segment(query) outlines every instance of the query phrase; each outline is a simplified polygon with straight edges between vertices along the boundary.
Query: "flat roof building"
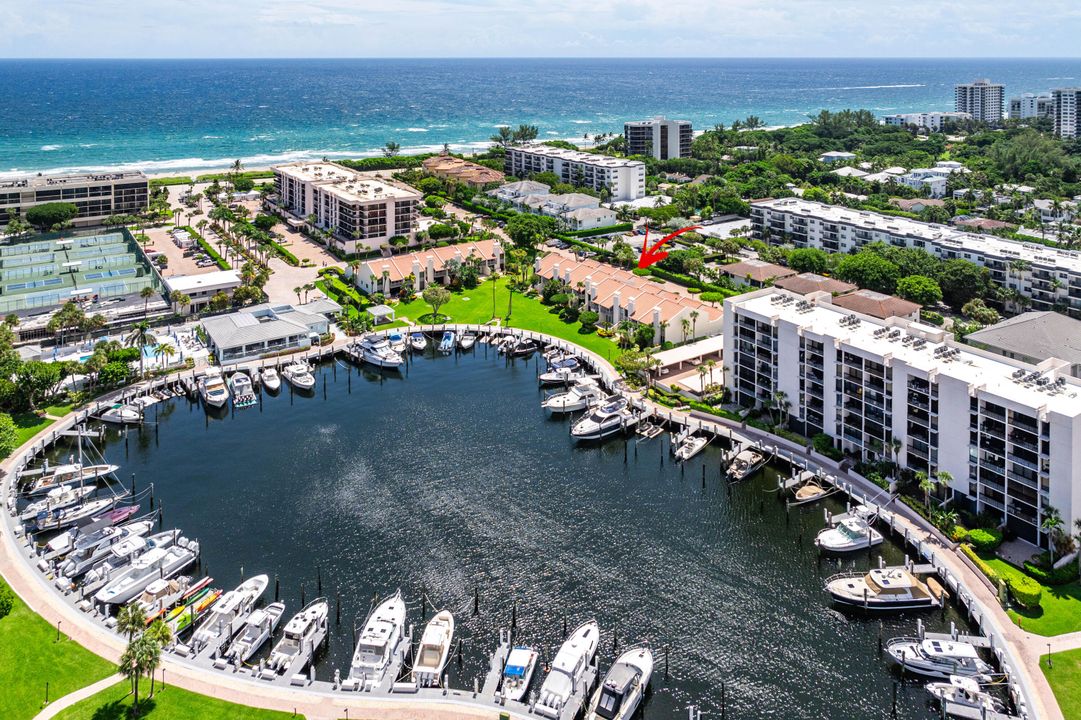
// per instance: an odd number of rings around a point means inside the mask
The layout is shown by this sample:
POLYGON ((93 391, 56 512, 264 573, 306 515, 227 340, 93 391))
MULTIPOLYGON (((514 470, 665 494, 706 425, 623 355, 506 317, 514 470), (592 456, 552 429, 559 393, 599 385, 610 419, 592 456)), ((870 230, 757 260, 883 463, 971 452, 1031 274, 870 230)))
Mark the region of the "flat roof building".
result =
POLYGON ((265 304, 253 306, 242 311, 204 319, 202 324, 207 336, 209 349, 221 363, 243 362, 289 351, 306 349, 312 345, 312 336, 321 336, 329 331, 329 316, 341 311, 341 306, 328 300, 320 300, 312 303, 298 305, 286 304, 277 305, 265 304))
POLYGON ((913 127, 930 130, 932 132, 939 132, 950 125, 970 120, 972 116, 966 112, 948 112, 932 111, 928 112, 895 114, 884 116, 883 121, 886 125, 905 127, 913 127))
POLYGON ((682 120, 670 120, 660 115, 647 120, 627 122, 624 128, 624 136, 626 143, 626 154, 648 156, 661 160, 690 157, 693 140, 693 129, 690 121, 682 120))
POLYGON ((234 270, 221 270, 207 273, 192 275, 183 275, 164 278, 166 288, 168 295, 177 290, 191 298, 191 303, 185 307, 176 310, 193 313, 204 309, 218 292, 222 292, 231 297, 234 290, 242 284, 238 272, 234 270))
POLYGON ((1055 133, 1061 138, 1076 138, 1081 137, 1081 88, 1060 88, 1052 91, 1053 102, 1052 115, 1054 122, 1055 133))
POLYGON ((724 322, 726 385, 740 405, 762 406, 780 393, 791 403, 790 425, 808 437, 824 432, 847 455, 863 460, 893 459, 892 440, 901 442, 895 457, 900 466, 934 475, 947 470, 952 476, 946 494, 953 497, 954 505, 976 512, 991 512, 1023 539, 1046 546, 1047 536, 1040 527, 1051 507, 1057 508, 1068 525, 1081 516, 1081 382, 1069 374, 1069 363, 1053 357, 1035 365, 1003 357, 954 342, 945 330, 899 318, 880 320, 839 308, 827 293, 803 297, 774 287, 725 300, 724 322))
POLYGON ((0 226, 7 225, 15 215, 23 217, 31 207, 47 203, 61 202, 74 204, 79 210, 72 224, 76 227, 99 226, 108 216, 141 213, 149 206, 149 185, 147 177, 141 172, 115 172, 117 173, 30 175, 0 180, 0 226))
POLYGON ((336 163, 324 162, 299 162, 273 167, 278 205, 286 212, 302 220, 311 220, 316 227, 333 230, 333 242, 340 251, 351 254, 379 248, 395 236, 403 236, 412 241, 415 237, 417 206, 422 197, 420 193, 387 179, 371 177, 336 163))
POLYGON ((979 79, 971 83, 963 83, 955 86, 955 111, 959 113, 968 113, 974 121, 992 124, 1000 123, 1004 114, 1004 94, 1005 86, 986 79, 979 79))
POLYGON ((1007 115, 1010 119, 1053 118, 1054 100, 1050 93, 1025 93, 1020 96, 1009 98, 1007 115))
POLYGON ((507 147, 505 157, 505 173, 520 178, 527 178, 538 173, 551 172, 558 176, 562 182, 591 188, 598 191, 606 190, 613 201, 629 201, 645 196, 645 164, 640 161, 548 146, 540 144, 507 147))
POLYGON ((1010 358, 1033 364, 1037 364, 1053 357, 1059 358, 1070 363, 1070 375, 1081 378, 1081 321, 1050 311, 1033 311, 1020 314, 966 335, 965 342, 971 345, 1010 358))

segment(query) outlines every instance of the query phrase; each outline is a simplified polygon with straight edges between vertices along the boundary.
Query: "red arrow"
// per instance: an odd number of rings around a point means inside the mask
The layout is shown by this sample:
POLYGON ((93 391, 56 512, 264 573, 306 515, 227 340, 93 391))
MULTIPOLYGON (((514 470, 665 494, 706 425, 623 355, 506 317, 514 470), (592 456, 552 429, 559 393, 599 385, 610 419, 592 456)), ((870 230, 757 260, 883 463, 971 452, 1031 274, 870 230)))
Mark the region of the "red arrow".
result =
POLYGON ((668 252, 658 249, 663 245, 683 233, 699 229, 699 226, 691 226, 682 228, 675 231, 664 237, 652 247, 649 247, 648 238, 648 225, 647 230, 643 243, 642 251, 638 265, 639 268, 646 268, 653 264, 662 260, 668 256, 668 252))

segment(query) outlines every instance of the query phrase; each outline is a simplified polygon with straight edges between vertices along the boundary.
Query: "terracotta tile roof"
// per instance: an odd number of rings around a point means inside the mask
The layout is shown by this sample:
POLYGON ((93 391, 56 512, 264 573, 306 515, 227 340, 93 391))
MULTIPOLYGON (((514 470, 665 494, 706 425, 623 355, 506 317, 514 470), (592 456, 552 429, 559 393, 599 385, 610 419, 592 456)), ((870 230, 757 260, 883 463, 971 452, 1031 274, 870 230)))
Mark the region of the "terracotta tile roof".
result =
POLYGON ((802 273, 780 279, 775 282, 775 286, 805 295, 816 291, 828 292, 834 295, 848 293, 858 289, 857 285, 813 273, 802 273))
POLYGON ((390 282, 399 282, 413 272, 413 261, 419 262, 422 273, 427 266, 427 257, 432 256, 434 271, 439 272, 444 269, 446 262, 454 258, 459 251, 463 260, 473 254, 488 262, 495 257, 495 241, 489 239, 417 251, 405 254, 365 261, 361 267, 369 272, 376 278, 381 278, 384 269, 388 271, 390 282))
POLYGON ((758 283, 762 283, 772 278, 782 278, 797 275, 796 271, 790 268, 754 259, 720 266, 720 271, 739 279, 749 279, 758 283))
POLYGON ((845 295, 836 296, 832 300, 832 304, 858 313, 882 319, 893 317, 908 317, 916 313, 921 308, 919 304, 894 296, 881 293, 866 289, 862 289, 845 295))

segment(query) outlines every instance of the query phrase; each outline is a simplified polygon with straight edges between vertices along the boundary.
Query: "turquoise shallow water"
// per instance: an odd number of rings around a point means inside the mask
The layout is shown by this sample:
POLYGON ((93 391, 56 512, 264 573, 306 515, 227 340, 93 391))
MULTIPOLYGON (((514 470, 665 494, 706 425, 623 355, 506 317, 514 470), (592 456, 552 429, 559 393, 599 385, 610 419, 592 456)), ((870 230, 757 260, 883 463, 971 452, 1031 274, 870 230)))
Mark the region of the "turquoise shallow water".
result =
POLYGON ((952 108, 953 84, 987 76, 1007 84, 1007 92, 1040 91, 1056 86, 1076 85, 1081 77, 1081 60, 849 60, 677 59, 663 60, 573 59, 488 59, 484 60, 264 60, 40 61, 0 60, 0 172, 54 169, 101 169, 128 166, 158 172, 218 169, 241 157, 249 167, 305 157, 354 157, 377 154, 386 141, 398 142, 407 152, 440 148, 445 141, 460 149, 482 147, 499 124, 536 123, 543 138, 581 138, 583 133, 620 132, 624 121, 660 114, 690 119, 700 128, 756 114, 770 125, 798 123, 819 109, 866 108, 878 113, 952 108))

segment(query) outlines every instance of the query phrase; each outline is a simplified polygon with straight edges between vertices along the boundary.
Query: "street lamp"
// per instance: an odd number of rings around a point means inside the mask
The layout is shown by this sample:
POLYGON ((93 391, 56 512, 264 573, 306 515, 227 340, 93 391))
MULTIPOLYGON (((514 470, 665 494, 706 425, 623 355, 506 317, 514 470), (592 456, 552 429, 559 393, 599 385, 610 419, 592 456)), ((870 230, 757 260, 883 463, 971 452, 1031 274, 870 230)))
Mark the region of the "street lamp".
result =
POLYGON ((1052 663, 1051 652, 1051 643, 1048 643, 1047 646, 1048 650, 1047 659, 1047 666, 1049 669, 1053 667, 1052 663))
POLYGON ((61 637, 61 633, 60 629, 61 623, 62 621, 58 620, 57 623, 57 633, 56 642, 59 642, 61 637))

